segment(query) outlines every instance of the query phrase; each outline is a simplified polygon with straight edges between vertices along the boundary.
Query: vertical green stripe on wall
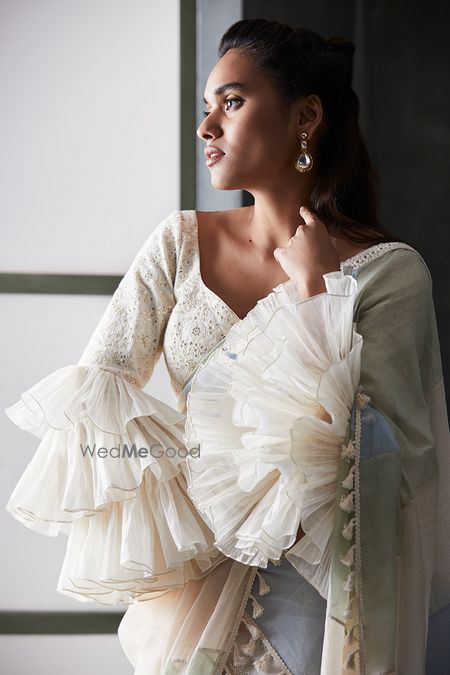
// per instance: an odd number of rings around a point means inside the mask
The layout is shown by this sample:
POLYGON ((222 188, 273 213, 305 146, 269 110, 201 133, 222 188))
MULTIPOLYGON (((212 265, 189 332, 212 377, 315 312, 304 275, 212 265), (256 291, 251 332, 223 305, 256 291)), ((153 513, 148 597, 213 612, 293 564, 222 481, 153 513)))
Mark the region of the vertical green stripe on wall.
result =
POLYGON ((196 204, 196 99, 196 0, 182 0, 179 5, 180 9, 180 209, 194 209, 196 204))

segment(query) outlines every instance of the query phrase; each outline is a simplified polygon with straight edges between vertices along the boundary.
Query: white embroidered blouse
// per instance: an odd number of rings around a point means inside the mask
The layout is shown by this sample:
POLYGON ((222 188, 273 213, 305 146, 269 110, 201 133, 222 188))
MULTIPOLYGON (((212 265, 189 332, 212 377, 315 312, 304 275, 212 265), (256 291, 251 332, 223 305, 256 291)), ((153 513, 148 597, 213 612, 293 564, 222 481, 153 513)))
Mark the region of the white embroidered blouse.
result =
MULTIPOLYGON (((185 411, 185 403, 181 394, 184 384, 202 359, 224 338, 231 326, 241 320, 224 301, 204 284, 201 276, 198 237, 198 222, 195 210, 174 210, 158 225, 143 244, 121 282, 82 355, 79 364, 88 365, 95 363, 106 366, 137 386, 143 387, 150 378, 159 357, 163 353, 173 390, 178 400, 178 410, 185 411), (114 344, 110 339, 106 336, 114 336, 114 344)), ((405 244, 388 242, 375 245, 341 263, 341 269, 363 265, 393 248, 412 248, 405 244)))
MULTIPOLYGON (((139 447, 155 443, 161 447, 184 441, 186 402, 184 388, 197 368, 241 320, 231 308, 202 281, 200 269, 196 210, 175 210, 159 223, 140 248, 107 306, 77 364, 58 369, 21 395, 21 400, 5 410, 14 423, 43 440, 8 501, 7 510, 26 526, 49 535, 68 534, 68 547, 57 589, 83 602, 94 599, 105 604, 132 603, 127 613, 130 650, 137 648, 137 627, 143 627, 149 653, 147 674, 160 672, 155 658, 154 617, 174 616, 164 604, 177 594, 158 595, 167 588, 185 588, 186 580, 202 581, 208 603, 218 602, 213 620, 220 620, 210 635, 205 629, 205 659, 211 650, 220 651, 220 635, 237 615, 236 611, 247 591, 247 566, 219 556, 212 533, 187 497, 183 458, 163 457, 91 457, 72 450, 94 439, 99 446, 115 446, 124 439, 139 447), (178 412, 142 391, 162 353, 178 403, 178 412), (99 540, 102 544, 102 556, 97 555, 99 540), (134 602, 152 597, 152 603, 134 602)), ((381 347, 377 324, 377 307, 398 313, 405 303, 411 312, 416 297, 420 305, 417 321, 432 307, 429 270, 415 248, 400 242, 380 243, 340 263, 341 271, 351 273, 359 267, 354 318, 367 344, 365 383, 376 405, 378 397, 402 430, 403 472, 401 503, 409 508, 411 541, 425 541, 429 530, 420 533, 414 491, 436 474, 433 442, 424 448, 422 416, 429 412, 406 378, 399 378, 396 387, 385 387, 377 377, 381 347), (408 400, 399 407, 394 399, 397 390, 408 400), (377 266, 366 264, 387 253, 377 266), (384 301, 395 294, 396 303, 384 301)), ((416 386, 437 399, 429 410, 437 410, 435 427, 444 468, 449 456, 446 449, 449 428, 444 428, 443 384, 434 323, 429 320, 427 336, 434 340, 430 367, 424 370, 425 381, 416 386)), ((401 352, 403 372, 416 375, 416 344, 406 346, 392 335, 391 360, 401 352)), ((444 516, 450 508, 447 474, 443 467, 438 542, 446 541, 444 516)), ((444 606, 448 589, 448 548, 442 544, 437 571, 445 571, 435 607, 444 606)), ((160 628, 168 644, 176 638, 182 654, 184 647, 197 644, 195 637, 187 635, 182 645, 175 624, 170 631, 160 628)), ((429 614, 423 611, 422 624, 407 610, 407 592, 403 606, 404 624, 412 617, 421 632, 429 614)), ((320 306, 335 299, 333 292, 317 301, 320 306)), ((198 619, 186 622, 186 630, 199 628, 198 619)), ((336 640, 330 633, 325 643, 324 654, 336 640)), ((422 563, 431 571, 431 549, 422 563)), ((127 632, 127 620, 121 624, 122 639, 127 632)), ((271 295, 261 301, 270 309, 271 295)), ((287 290, 289 281, 274 288, 287 290)), ((408 548, 404 556, 405 566, 410 559, 408 548)), ((418 587, 415 579, 404 588, 418 587)))

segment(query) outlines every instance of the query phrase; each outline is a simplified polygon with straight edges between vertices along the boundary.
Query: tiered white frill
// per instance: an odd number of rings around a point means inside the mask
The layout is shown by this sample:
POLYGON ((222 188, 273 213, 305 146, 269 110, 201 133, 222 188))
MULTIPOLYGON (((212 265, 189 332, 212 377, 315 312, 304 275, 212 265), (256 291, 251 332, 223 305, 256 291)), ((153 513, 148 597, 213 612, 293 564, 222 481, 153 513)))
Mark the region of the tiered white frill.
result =
POLYGON ((258 303, 245 320, 231 327, 221 348, 216 350, 194 376, 187 400, 186 445, 200 444, 200 457, 186 459, 188 493, 215 534, 217 548, 226 555, 245 564, 266 567, 269 560, 278 561, 285 549, 290 562, 323 596, 327 597, 333 522, 336 503, 337 476, 343 442, 348 431, 351 410, 359 381, 362 338, 356 331, 353 316, 357 282, 352 276, 335 271, 323 275, 327 292, 300 301, 294 281, 283 284, 258 303), (300 524, 306 536, 295 544, 300 524))
POLYGON ((61 533, 68 535, 67 551, 57 586, 58 590, 83 602, 95 600, 104 604, 131 603, 134 598, 145 599, 167 589, 184 584, 189 578, 199 578, 222 557, 214 546, 212 534, 188 497, 182 467, 189 448, 185 448, 183 438, 185 419, 183 415, 112 372, 96 366, 69 365, 50 374, 21 395, 21 400, 5 410, 13 422, 43 440, 21 476, 6 506, 7 510, 27 527, 51 536, 61 533))

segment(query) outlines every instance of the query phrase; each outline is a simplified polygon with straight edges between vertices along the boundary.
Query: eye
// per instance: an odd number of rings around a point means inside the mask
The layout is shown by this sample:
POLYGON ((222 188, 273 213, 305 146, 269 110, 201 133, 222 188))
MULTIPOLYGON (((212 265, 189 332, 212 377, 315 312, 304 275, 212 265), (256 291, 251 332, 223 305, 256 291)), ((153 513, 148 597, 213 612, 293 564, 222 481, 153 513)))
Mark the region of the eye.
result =
MULTIPOLYGON (((236 98, 231 98, 225 99, 224 103, 237 102, 239 102, 240 103, 242 99, 238 98, 234 97, 236 98)), ((209 113, 209 111, 203 111, 203 117, 206 117, 209 113)), ((227 111, 231 110, 231 108, 227 108, 227 111)))

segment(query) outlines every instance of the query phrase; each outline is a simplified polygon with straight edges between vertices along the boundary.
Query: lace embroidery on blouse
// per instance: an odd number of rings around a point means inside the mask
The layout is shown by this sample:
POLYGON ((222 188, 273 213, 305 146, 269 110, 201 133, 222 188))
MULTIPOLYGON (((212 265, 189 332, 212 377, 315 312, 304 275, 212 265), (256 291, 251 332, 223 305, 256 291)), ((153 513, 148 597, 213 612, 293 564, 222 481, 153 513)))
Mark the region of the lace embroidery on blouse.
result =
POLYGON ((349 268, 353 269, 357 269, 376 259, 388 251, 399 248, 408 249, 418 254, 426 268, 431 279, 431 273, 422 256, 418 252, 418 251, 411 246, 403 242, 381 242, 383 243, 376 244, 362 252, 353 256, 345 261, 341 262, 340 266, 341 270, 345 271, 349 268))
MULTIPOLYGON (((203 283, 200 272, 197 214, 195 210, 176 210, 171 213, 153 230, 136 255, 113 295, 79 360, 79 365, 96 365, 120 375, 129 382, 142 388, 149 381, 159 357, 163 354, 173 390, 179 402, 179 409, 184 407, 182 392, 184 384, 202 360, 226 335, 232 325, 241 320, 227 304, 203 283)), ((375 245, 341 263, 341 268, 357 268, 378 257, 390 249, 400 247, 413 249, 409 245, 398 242, 388 242, 375 245)))

